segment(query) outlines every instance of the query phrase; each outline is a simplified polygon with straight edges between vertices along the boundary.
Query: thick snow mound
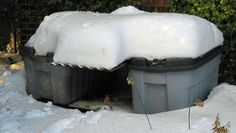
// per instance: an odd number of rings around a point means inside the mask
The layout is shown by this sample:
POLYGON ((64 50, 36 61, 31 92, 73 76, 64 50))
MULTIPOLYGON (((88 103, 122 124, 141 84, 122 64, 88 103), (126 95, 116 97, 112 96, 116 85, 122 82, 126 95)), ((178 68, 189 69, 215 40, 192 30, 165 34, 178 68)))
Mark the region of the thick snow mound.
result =
POLYGON ((144 11, 142 11, 132 6, 128 6, 126 7, 122 7, 112 12, 111 14, 135 14, 144 13, 144 11))
POLYGON ((215 47, 223 43, 223 35, 215 25, 208 21, 199 17, 191 15, 171 13, 151 13, 140 11, 133 7, 129 6, 118 9, 110 14, 87 12, 65 12, 55 13, 46 17, 39 27, 35 34, 31 38, 25 46, 28 46, 34 47, 37 55, 44 55, 48 52, 54 52, 54 62, 72 64, 82 66, 111 69, 113 68, 125 60, 134 57, 143 57, 151 60, 155 59, 174 58, 195 58, 204 54, 215 47))

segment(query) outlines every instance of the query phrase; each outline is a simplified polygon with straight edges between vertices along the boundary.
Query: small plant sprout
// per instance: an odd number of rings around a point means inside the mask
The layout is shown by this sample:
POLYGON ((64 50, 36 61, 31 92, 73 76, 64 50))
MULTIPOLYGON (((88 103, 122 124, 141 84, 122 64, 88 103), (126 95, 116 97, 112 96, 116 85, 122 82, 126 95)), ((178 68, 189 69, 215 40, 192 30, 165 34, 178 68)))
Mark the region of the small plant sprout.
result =
POLYGON ((111 103, 109 95, 105 95, 104 101, 104 105, 112 106, 111 105, 111 103))
POLYGON ((205 106, 204 105, 204 102, 202 100, 196 99, 195 101, 195 105, 201 107, 205 106))
POLYGON ((220 114, 217 114, 216 119, 213 124, 214 127, 212 128, 213 132, 214 133, 229 133, 230 123, 229 121, 225 126, 221 126, 219 115, 220 114))

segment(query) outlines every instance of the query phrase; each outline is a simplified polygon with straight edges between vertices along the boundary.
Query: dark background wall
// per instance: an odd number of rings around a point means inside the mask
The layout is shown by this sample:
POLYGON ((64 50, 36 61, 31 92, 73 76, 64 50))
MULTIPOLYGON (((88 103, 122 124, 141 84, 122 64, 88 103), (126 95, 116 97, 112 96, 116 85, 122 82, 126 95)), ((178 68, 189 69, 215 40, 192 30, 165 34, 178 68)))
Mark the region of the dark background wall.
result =
POLYGON ((50 12, 46 10, 45 10, 44 6, 39 4, 37 4, 33 1, 27 0, 20 0, 18 3, 18 18, 19 22, 18 27, 20 29, 21 45, 24 45, 35 32, 37 28, 43 19, 45 15, 46 15, 50 12))
MULTIPOLYGON (((52 2, 52 5, 48 4, 46 8, 43 3, 35 3, 35 1, 31 0, 21 0, 19 1, 18 2, 18 7, 19 25, 21 40, 21 44, 24 45, 29 39, 32 34, 34 34, 37 28, 43 19, 45 15, 47 15, 53 12, 65 10, 70 10, 67 3, 64 8, 64 3, 56 2, 55 1, 54 6, 52 2)), ((138 1, 140 0, 132 1, 133 0, 122 3, 123 2, 117 2, 118 7, 124 5, 134 4, 135 5, 144 10, 149 11, 157 11, 159 12, 168 11, 168 1, 166 0, 144 0, 138 1)), ((87 9, 89 10, 94 9, 96 12, 96 10, 100 12, 108 12, 113 10, 117 7, 113 5, 111 5, 110 8, 100 6, 100 8, 91 8, 93 7, 88 5, 91 3, 86 3, 82 1, 80 2, 89 8, 87 9)), ((78 7, 70 6, 74 10, 86 10, 86 8, 76 6, 78 7)), ((94 3, 98 5, 99 5, 99 3, 95 1, 94 3)), ((105 5, 108 2, 103 2, 105 3, 100 3, 105 5)), ((78 4, 79 3, 75 3, 74 5, 78 4)))

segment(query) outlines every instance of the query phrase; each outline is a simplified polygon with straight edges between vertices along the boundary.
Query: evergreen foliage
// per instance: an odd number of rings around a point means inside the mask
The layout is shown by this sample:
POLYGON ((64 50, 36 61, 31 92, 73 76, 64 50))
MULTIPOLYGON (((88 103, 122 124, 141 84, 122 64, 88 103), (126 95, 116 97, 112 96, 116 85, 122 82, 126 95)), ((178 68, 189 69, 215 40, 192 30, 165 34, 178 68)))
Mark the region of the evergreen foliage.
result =
POLYGON ((196 15, 204 18, 212 22, 217 25, 219 29, 223 32, 225 41, 224 42, 224 48, 222 56, 222 61, 220 65, 220 82, 227 82, 232 84, 236 84, 236 2, 232 0, 170 0, 170 3, 171 7, 170 11, 173 12, 183 13, 196 15))

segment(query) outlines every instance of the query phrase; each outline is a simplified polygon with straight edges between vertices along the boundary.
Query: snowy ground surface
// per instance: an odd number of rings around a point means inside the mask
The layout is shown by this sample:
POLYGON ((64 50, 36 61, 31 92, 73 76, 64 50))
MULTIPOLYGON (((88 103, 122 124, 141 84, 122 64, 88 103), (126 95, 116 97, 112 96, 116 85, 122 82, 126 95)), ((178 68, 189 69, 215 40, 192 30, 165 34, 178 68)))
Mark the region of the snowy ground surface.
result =
POLYGON ((229 121, 231 123, 230 132, 236 132, 236 86, 225 84, 220 85, 213 90, 209 97, 204 103, 204 107, 200 107, 196 106, 191 108, 191 128, 189 131, 187 122, 188 108, 184 109, 151 115, 148 115, 153 129, 150 129, 145 115, 141 114, 135 114, 120 110, 118 111, 110 111, 102 109, 96 112, 91 111, 86 113, 82 113, 78 110, 72 109, 66 109, 52 105, 50 102, 46 103, 39 102, 35 100, 30 96, 27 95, 25 91, 25 79, 23 70, 18 71, 1 68, 0 73, 0 132, 3 133, 75 133, 79 132, 88 133, 144 133, 151 132, 155 133, 160 132, 166 133, 179 132, 207 133, 212 132, 212 125, 218 112, 223 126, 229 121))

